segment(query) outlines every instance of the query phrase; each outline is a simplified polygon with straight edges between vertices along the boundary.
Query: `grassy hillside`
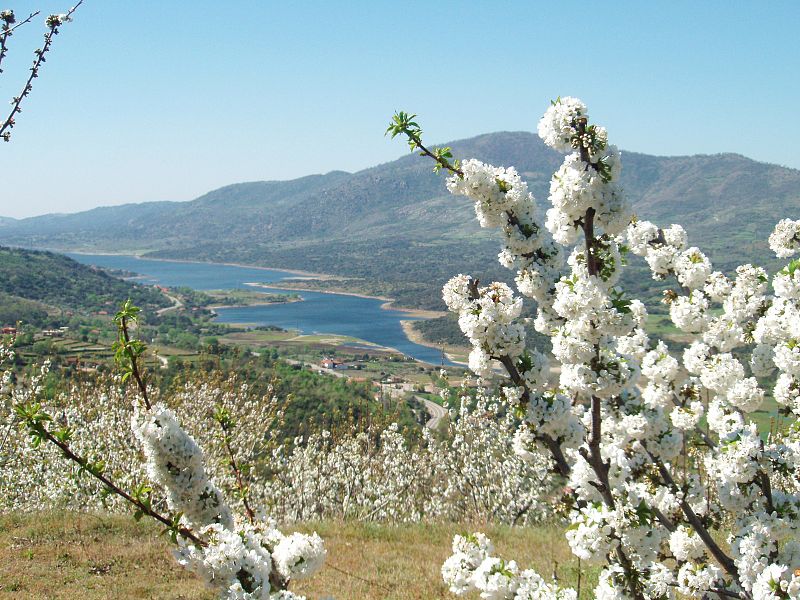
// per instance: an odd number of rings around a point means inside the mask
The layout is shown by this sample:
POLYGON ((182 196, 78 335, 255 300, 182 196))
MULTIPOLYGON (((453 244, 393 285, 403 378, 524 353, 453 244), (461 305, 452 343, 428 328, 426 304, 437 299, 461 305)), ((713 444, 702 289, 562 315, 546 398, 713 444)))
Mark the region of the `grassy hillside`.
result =
POLYGON ((38 302, 31 301, 11 294, 0 292, 0 324, 12 325, 18 322, 30 323, 40 325, 47 321, 49 313, 47 307, 38 302))
POLYGON ((39 323, 50 313, 62 313, 69 311, 88 313, 103 310, 112 313, 125 299, 130 298, 138 305, 151 310, 170 305, 170 301, 154 288, 136 285, 113 277, 102 271, 85 266, 65 256, 53 253, 0 247, 0 323, 11 324, 20 320, 30 323, 39 323))

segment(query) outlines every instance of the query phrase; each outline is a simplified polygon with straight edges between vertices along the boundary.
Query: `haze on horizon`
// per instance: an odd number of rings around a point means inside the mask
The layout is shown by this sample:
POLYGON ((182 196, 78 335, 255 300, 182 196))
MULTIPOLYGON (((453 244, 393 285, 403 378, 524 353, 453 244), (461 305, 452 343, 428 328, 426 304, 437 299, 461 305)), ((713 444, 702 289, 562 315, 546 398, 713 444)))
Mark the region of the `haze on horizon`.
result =
MULTIPOLYGON (((421 0, 396 5, 359 1, 342 6, 310 1, 293 6, 252 1, 137 2, 135 9, 121 0, 86 0, 72 23, 63 28, 22 112, 10 144, 0 144, 4 183, 0 196, 0 215, 18 218, 53 212, 75 212, 99 206, 158 200, 189 200, 215 188, 242 181, 288 179, 333 170, 354 171, 398 158, 407 148, 382 136, 393 111, 401 109, 418 113, 428 142, 443 142, 501 130, 532 130, 551 97, 577 95, 591 107, 593 119, 606 125, 615 144, 626 150, 660 155, 735 152, 757 160, 800 168, 789 104, 800 95, 800 81, 790 76, 800 57, 794 29, 800 15, 800 4, 787 0, 768 4, 681 1, 660 5, 625 0, 597 9, 585 2, 476 2, 466 7, 450 1, 433 6, 421 0)), ((0 101, 16 95, 43 32, 43 15, 12 38, 0 83, 0 101)), ((62 13, 70 2, 6 0, 0 8, 13 8, 23 18, 31 7, 62 13)))

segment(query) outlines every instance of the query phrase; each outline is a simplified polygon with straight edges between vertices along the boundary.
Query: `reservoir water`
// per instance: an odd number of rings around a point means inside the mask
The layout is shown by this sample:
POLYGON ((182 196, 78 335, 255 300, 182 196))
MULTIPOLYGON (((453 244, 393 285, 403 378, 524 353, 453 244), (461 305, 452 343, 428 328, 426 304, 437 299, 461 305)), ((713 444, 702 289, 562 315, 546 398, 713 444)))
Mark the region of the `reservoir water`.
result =
MULTIPOLYGON (((394 349, 417 360, 437 365, 442 361, 441 351, 414 343, 404 335, 400 320, 417 320, 402 311, 382 309, 382 300, 339 294, 301 291, 297 292, 303 298, 302 302, 217 309, 217 322, 236 324, 273 325, 286 329, 296 329, 305 334, 320 333, 334 333, 354 337, 394 349)), ((67 253, 76 261, 105 268, 125 270, 142 275, 137 281, 146 284, 158 284, 169 287, 184 286, 199 290, 243 288, 271 293, 288 293, 278 288, 255 288, 244 284, 254 282, 267 284, 297 277, 296 272, 219 264, 146 259, 121 255, 95 255, 67 253)), ((446 365, 454 365, 445 358, 446 365)))

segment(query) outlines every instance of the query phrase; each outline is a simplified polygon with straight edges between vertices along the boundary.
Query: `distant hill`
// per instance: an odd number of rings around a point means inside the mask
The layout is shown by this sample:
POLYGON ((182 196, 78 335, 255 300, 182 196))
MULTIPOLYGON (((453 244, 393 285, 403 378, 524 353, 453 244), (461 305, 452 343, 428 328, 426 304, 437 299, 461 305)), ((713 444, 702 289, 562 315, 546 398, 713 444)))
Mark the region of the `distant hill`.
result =
MULTIPOLYGON (((433 175, 429 161, 410 155, 355 173, 335 172, 287 181, 241 183, 217 189, 188 203, 160 202, 102 208, 73 215, 50 215, 4 223, 0 228, 0 241, 16 245, 67 250, 139 252, 161 257, 247 263, 257 265, 305 269, 362 278, 370 291, 391 294, 407 305, 440 309, 439 288, 455 272, 470 272, 485 279, 509 275, 495 261, 498 245, 493 235, 478 229, 470 202, 447 194, 442 176, 433 175)), ((662 224, 683 223, 695 244, 708 249, 718 265, 728 268, 747 260, 764 263, 770 260, 764 240, 779 217, 800 217, 800 171, 757 162, 736 154, 668 157, 623 152, 623 184, 639 216, 662 224)), ((455 157, 474 157, 497 165, 516 165, 542 206, 546 206, 550 176, 562 160, 533 134, 523 132, 502 132, 451 142, 455 157)))
POLYGON ((111 276, 102 271, 81 264, 63 255, 47 252, 0 247, 0 324, 11 325, 20 320, 30 323, 38 323, 50 314, 68 311, 87 313, 104 310, 112 315, 121 303, 130 298, 138 305, 151 310, 171 304, 162 294, 153 288, 136 285, 111 276))

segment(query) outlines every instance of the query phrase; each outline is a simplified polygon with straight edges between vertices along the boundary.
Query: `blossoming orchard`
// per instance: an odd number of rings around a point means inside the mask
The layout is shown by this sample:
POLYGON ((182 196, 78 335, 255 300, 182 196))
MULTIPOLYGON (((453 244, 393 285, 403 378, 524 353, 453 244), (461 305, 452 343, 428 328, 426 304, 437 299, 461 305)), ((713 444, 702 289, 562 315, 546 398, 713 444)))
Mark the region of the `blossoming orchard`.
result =
MULTIPOLYGON (((497 521, 521 527, 544 520, 562 522, 569 548, 582 565, 600 565, 595 599, 661 599, 692 597, 759 599, 800 598, 800 338, 800 261, 793 260, 771 278, 760 266, 742 265, 730 276, 717 271, 680 225, 658 225, 634 217, 619 182, 622 160, 604 128, 590 122, 587 107, 575 97, 553 101, 537 125, 543 142, 566 157, 550 182, 549 204, 543 215, 516 169, 453 159, 449 148, 426 148, 414 115, 397 112, 387 133, 406 136, 410 146, 448 173, 447 190, 472 200, 481 227, 500 229, 503 245, 498 261, 515 273, 515 286, 457 275, 444 286, 443 298, 470 344, 469 368, 481 384, 477 396, 441 389, 451 406, 451 426, 444 441, 426 431, 414 446, 391 424, 379 430, 322 431, 288 445, 280 440, 281 402, 274 394, 257 398, 241 380, 193 381, 171 395, 152 389, 142 371, 145 346, 134 337, 138 309, 126 304, 118 314, 117 360, 123 373, 100 389, 75 387, 64 397, 46 401, 39 384, 47 368, 19 382, 7 370, 2 379, 0 510, 33 510, 55 505, 130 511, 160 522, 175 540, 175 559, 229 599, 292 599, 291 583, 323 569, 327 551, 319 535, 281 532, 276 524, 327 518, 386 521, 497 521), (618 284, 629 253, 644 258, 654 278, 672 284, 664 296, 672 323, 691 340, 679 357, 646 330, 647 310, 642 301, 628 297, 618 284), (760 432, 749 416, 771 395, 790 425, 760 432), (523 300, 535 302, 534 329, 550 339, 551 352, 546 354, 527 345, 523 300)), ((508 600, 575 599, 580 591, 499 555, 483 532, 455 536, 440 575, 453 595, 508 600)), ((791 259, 800 249, 800 221, 781 220, 768 241, 778 258, 791 259)), ((11 360, 12 349, 3 347, 1 359, 11 360)))

